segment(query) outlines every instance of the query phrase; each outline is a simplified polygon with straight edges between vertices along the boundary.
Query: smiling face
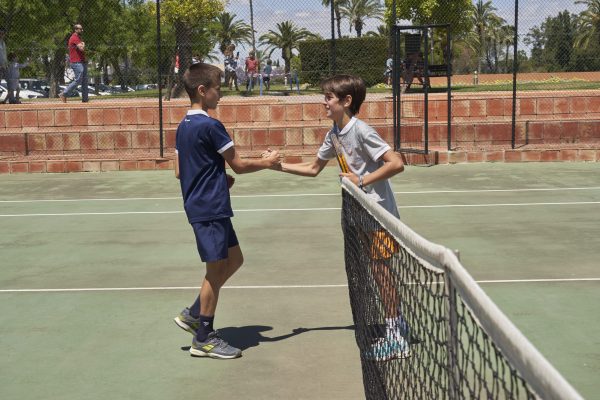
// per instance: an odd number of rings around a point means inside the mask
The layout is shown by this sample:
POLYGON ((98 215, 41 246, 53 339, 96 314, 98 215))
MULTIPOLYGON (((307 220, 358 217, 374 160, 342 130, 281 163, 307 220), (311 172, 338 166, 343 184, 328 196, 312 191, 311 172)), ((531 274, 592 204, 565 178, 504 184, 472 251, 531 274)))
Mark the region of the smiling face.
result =
POLYGON ((331 119, 339 125, 339 123, 343 118, 353 98, 349 95, 342 99, 338 98, 335 94, 327 91, 324 95, 324 100, 322 104, 324 105, 326 111, 327 117, 331 119))

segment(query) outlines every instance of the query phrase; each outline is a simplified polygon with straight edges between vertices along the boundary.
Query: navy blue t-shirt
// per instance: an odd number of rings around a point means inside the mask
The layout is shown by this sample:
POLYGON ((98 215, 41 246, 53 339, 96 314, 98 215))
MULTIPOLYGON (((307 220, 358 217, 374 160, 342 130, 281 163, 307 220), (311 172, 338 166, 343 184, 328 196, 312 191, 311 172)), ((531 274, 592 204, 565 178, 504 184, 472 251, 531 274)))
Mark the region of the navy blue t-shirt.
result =
POLYGON ((203 110, 190 110, 179 125, 176 134, 176 148, 178 153, 180 182, 186 214, 190 223, 214 220, 233 216, 225 169, 225 161, 221 154, 226 150, 233 146, 233 142, 221 122, 210 117, 203 110))

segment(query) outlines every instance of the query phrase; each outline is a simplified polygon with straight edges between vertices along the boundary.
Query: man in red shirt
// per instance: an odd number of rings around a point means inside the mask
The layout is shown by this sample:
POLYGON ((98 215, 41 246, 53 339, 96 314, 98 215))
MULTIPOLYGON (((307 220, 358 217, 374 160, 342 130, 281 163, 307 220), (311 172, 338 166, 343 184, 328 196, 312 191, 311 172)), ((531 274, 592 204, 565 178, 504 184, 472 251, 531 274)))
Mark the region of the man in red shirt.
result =
POLYGON ((258 70, 259 60, 255 56, 255 52, 252 48, 249 53, 249 57, 245 61, 245 72, 247 77, 246 88, 247 92, 251 92, 254 84, 254 77, 257 76, 258 70))
POLYGON ((74 31, 68 42, 69 57, 71 69, 74 71, 75 77, 63 92, 58 95, 63 102, 67 102, 67 97, 71 91, 81 84, 82 88, 82 92, 81 94, 83 102, 88 102, 88 80, 87 63, 85 55, 85 44, 81 39, 83 28, 81 24, 74 24, 74 31))

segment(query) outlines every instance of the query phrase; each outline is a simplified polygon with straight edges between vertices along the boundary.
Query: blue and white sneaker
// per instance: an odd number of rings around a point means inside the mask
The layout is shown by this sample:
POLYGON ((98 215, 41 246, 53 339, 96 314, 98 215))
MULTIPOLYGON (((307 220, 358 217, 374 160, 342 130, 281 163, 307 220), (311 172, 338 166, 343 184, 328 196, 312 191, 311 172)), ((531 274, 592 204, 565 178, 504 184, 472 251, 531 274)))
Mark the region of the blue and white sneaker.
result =
POLYGON ((207 339, 203 342, 198 342, 196 338, 193 339, 192 345, 190 348, 190 355, 198 357, 207 357, 219 359, 231 359, 240 357, 242 354, 241 350, 230 345, 220 337, 218 331, 216 330, 208 334, 207 339))
POLYGON ((175 319, 174 317, 174 322, 182 329, 190 333, 195 336, 198 329, 200 325, 200 319, 198 318, 191 317, 189 308, 185 308, 175 319))
POLYGON ((388 361, 394 359, 402 359, 410 357, 409 343, 402 337, 391 337, 387 336, 379 339, 371 345, 369 349, 365 352, 364 357, 366 360, 375 361, 388 361))

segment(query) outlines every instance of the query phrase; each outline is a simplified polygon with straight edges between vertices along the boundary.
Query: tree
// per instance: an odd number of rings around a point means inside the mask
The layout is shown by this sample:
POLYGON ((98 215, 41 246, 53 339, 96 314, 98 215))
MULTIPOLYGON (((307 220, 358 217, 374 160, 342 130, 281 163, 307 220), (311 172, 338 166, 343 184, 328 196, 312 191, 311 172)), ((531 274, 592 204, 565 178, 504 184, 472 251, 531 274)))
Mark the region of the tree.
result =
MULTIPOLYGON (((337 32, 338 38, 341 38, 341 22, 340 5, 346 1, 347 0, 333 0, 334 4, 334 13, 336 22, 337 32)), ((330 8, 332 0, 322 0, 322 4, 327 7, 330 8)))
POLYGON ((491 0, 487 0, 484 4, 483 0, 478 0, 475 6, 474 12, 472 15, 472 20, 479 42, 477 72, 481 74, 481 64, 484 58, 487 58, 486 44, 488 43, 488 37, 489 27, 497 25, 499 17, 493 12, 497 10, 492 4, 491 0))
POLYGON ((227 47, 231 44, 247 43, 251 45, 252 37, 251 26, 240 20, 235 20, 236 15, 223 12, 216 17, 210 29, 211 34, 214 35, 219 44, 219 48, 222 53, 224 53, 227 47))
MULTIPOLYGON (((191 64, 192 57, 193 37, 200 35, 206 40, 206 43, 210 43, 206 27, 208 23, 224 10, 224 0, 162 0, 161 5, 162 12, 166 21, 172 24, 175 31, 176 45, 176 49, 179 60, 179 68, 177 78, 178 82, 182 82, 183 75, 187 69, 191 64)), ((178 97, 183 94, 183 86, 179 84, 172 89, 171 97, 178 97)), ((201 56, 206 56, 209 52, 208 50, 201 56)))
POLYGON ((340 12, 341 16, 348 19, 350 23, 350 33, 353 26, 358 37, 361 37, 366 18, 371 18, 381 20, 383 19, 384 12, 384 8, 379 0, 347 0, 340 5, 340 12))
POLYGON ((587 6, 586 10, 579 14, 577 21, 578 29, 578 34, 575 43, 575 47, 584 49, 589 47, 591 40, 598 44, 600 36, 600 0, 577 0, 574 4, 582 4, 587 6))
POLYGON ((303 40, 310 39, 317 39, 320 37, 312 33, 306 29, 297 27, 292 21, 285 21, 277 24, 277 31, 270 30, 259 38, 260 43, 266 46, 265 55, 266 53, 269 58, 276 49, 281 49, 282 58, 284 61, 284 70, 286 74, 290 72, 290 61, 293 55, 293 50, 298 50, 298 43, 303 40))

